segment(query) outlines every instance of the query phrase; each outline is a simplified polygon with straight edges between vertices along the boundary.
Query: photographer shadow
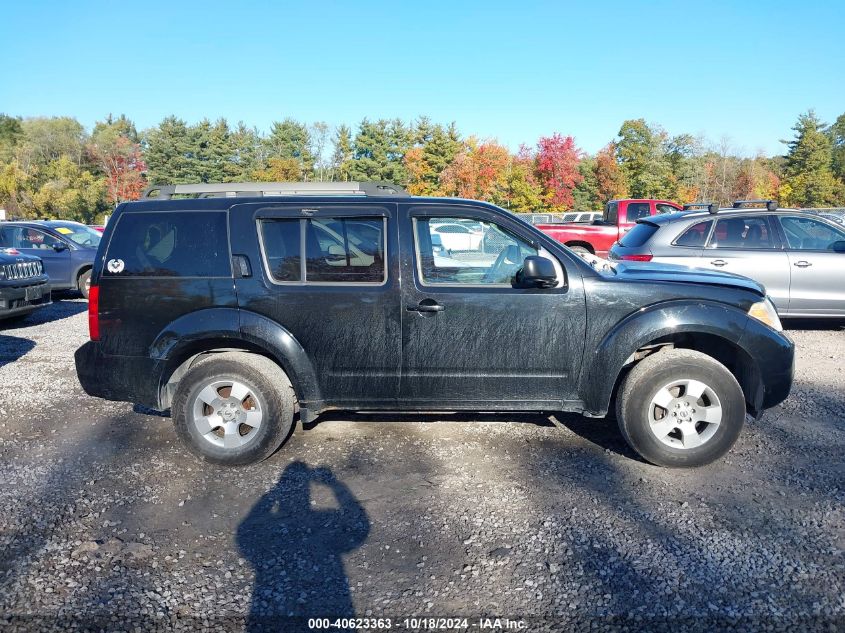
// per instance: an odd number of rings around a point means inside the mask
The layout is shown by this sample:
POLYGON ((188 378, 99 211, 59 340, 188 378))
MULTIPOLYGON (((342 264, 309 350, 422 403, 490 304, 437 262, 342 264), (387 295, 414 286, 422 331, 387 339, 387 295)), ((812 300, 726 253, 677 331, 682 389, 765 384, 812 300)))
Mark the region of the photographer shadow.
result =
POLYGON ((305 631, 308 617, 351 618, 355 615, 348 579, 345 572, 342 555, 355 549, 366 540, 370 525, 366 512, 346 485, 339 481, 328 468, 312 468, 301 462, 294 462, 287 467, 274 487, 263 495, 237 528, 237 544, 242 554, 253 566, 256 577, 246 631, 305 631))

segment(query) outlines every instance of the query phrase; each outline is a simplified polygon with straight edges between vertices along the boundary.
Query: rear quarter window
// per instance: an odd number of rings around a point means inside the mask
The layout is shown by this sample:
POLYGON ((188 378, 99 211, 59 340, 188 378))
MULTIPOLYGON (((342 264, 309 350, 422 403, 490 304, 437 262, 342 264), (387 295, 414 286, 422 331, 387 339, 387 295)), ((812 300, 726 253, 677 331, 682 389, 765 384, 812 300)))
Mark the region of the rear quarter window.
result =
POLYGON ((687 229, 672 243, 677 246, 692 247, 703 247, 705 244, 712 225, 712 221, 698 222, 687 229))
POLYGON ((108 277, 227 277, 231 277, 226 212, 159 212, 125 213, 121 215, 110 241, 102 274, 108 277))
POLYGON ((620 239, 620 245, 624 247, 631 247, 635 248, 643 245, 658 231, 658 226, 650 223, 643 222, 637 224, 620 239))

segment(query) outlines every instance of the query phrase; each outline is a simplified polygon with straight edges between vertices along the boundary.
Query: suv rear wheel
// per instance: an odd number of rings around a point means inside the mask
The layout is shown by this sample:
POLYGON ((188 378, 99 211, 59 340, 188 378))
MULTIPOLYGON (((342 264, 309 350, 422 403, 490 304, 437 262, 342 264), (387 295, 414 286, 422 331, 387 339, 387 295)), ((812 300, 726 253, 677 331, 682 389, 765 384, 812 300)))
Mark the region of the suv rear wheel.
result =
POLYGON ((273 361, 255 354, 233 352, 212 355, 193 366, 180 380, 173 400, 172 411, 177 432, 195 454, 210 462, 223 465, 242 465, 261 461, 273 453, 288 437, 292 428, 295 410, 295 397, 291 384, 282 370, 273 361))
POLYGON ((711 463, 726 454, 737 440, 745 420, 745 400, 741 387, 727 368, 711 357, 693 350, 665 350, 649 356, 634 366, 620 387, 616 405, 617 420, 621 431, 629 445, 650 463, 670 467, 694 467, 711 463))
POLYGON ((91 268, 78 275, 77 284, 78 291, 82 294, 83 298, 88 299, 89 295, 91 276, 91 268))

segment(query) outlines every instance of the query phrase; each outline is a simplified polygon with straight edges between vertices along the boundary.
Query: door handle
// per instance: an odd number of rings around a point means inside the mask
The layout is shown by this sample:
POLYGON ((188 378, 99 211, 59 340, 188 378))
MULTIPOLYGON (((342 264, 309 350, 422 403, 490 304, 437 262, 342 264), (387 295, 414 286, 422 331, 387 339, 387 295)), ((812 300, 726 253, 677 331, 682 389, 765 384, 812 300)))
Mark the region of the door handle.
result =
POLYGON ((430 313, 441 312, 446 308, 442 305, 437 303, 432 300, 424 300, 415 306, 408 306, 406 309, 407 311, 423 313, 430 313))
POLYGON ((710 263, 715 266, 721 267, 727 265, 728 262, 724 260, 720 259, 715 259, 717 260, 712 260, 710 263))
POLYGON ((806 268, 813 265, 812 264, 812 263, 805 260, 796 261, 793 265, 800 268, 806 268))

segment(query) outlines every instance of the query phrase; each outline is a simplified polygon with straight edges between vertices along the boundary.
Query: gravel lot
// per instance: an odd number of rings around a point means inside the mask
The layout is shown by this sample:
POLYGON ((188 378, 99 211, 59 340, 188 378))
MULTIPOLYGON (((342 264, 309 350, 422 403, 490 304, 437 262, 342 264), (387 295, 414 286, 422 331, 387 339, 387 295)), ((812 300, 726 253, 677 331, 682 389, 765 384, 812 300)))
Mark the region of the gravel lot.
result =
POLYGON ((88 336, 83 301, 64 299, 0 335, 0 544, 0 628, 18 630, 78 627, 107 630, 198 629, 307 631, 307 622, 283 615, 389 617, 398 629, 406 616, 468 616, 471 629, 480 616, 522 618, 529 631, 646 628, 650 630, 842 630, 845 625, 845 372, 842 361, 845 339, 842 324, 797 323, 789 328, 799 350, 794 395, 758 422, 750 422, 730 456, 711 467, 690 471, 663 470, 641 462, 625 446, 612 422, 561 415, 323 416, 263 464, 230 471, 201 464, 179 445, 169 419, 139 407, 87 398, 76 381, 72 353, 88 336))

